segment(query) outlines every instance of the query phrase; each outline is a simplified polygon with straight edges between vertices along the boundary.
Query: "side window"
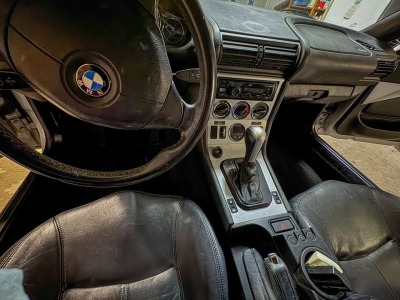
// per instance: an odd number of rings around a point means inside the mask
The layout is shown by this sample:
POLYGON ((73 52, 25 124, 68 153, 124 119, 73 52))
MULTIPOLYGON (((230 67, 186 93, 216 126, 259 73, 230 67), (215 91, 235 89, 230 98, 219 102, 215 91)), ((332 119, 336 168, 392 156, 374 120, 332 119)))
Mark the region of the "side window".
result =
POLYGON ((289 13, 313 18, 317 20, 334 24, 360 31, 366 28, 380 20, 400 10, 400 0, 313 0, 226 0, 246 5, 251 5, 271 10, 283 11, 289 13))

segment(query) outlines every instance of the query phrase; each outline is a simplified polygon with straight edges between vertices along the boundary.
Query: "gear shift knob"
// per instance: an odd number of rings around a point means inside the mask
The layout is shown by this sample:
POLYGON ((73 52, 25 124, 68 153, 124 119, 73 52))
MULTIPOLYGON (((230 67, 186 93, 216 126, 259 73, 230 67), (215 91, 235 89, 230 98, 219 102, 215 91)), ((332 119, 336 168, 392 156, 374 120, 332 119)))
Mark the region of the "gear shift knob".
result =
POLYGON ((248 127, 245 133, 245 138, 246 152, 244 161, 248 163, 254 163, 264 143, 266 138, 266 134, 264 130, 260 127, 248 127))

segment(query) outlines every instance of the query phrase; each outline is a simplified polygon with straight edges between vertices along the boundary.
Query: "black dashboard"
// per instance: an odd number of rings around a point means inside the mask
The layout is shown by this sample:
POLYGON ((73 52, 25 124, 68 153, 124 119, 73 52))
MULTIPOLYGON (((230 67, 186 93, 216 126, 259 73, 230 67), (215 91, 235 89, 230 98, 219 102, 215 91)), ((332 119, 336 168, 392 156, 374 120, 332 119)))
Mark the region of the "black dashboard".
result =
POLYGON ((387 44, 361 32, 303 17, 231 2, 212 0, 203 0, 202 5, 209 18, 214 37, 218 62, 218 71, 239 73, 264 76, 275 76, 290 80, 291 84, 333 85, 356 86, 368 86, 384 80, 392 74, 397 69, 397 56, 393 49, 387 44))

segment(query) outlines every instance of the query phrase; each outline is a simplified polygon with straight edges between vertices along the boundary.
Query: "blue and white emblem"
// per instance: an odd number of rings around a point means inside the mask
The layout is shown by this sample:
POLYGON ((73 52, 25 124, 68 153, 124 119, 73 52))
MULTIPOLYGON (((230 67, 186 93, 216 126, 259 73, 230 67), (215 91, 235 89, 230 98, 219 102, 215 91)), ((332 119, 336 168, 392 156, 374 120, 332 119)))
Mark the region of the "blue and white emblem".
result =
POLYGON ((82 78, 82 80, 86 88, 88 88, 94 91, 100 90, 103 86, 104 83, 102 77, 96 72, 91 70, 85 72, 82 78))
POLYGON ((93 97, 101 97, 105 95, 109 90, 111 82, 106 72, 100 67, 95 65, 90 64, 87 64, 80 66, 76 73, 76 82, 79 88, 86 94, 93 97))

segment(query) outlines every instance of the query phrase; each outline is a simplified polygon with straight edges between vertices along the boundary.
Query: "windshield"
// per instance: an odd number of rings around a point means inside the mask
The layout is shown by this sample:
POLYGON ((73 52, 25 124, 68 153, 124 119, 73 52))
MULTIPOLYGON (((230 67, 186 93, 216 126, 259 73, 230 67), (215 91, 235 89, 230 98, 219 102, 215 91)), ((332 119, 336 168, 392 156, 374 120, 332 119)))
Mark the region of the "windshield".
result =
POLYGON ((331 23, 356 30, 360 31, 392 14, 400 9, 400 0, 284 0, 230 0, 245 5, 251 5, 267 9, 281 11, 292 14, 313 18, 320 21, 331 23))

